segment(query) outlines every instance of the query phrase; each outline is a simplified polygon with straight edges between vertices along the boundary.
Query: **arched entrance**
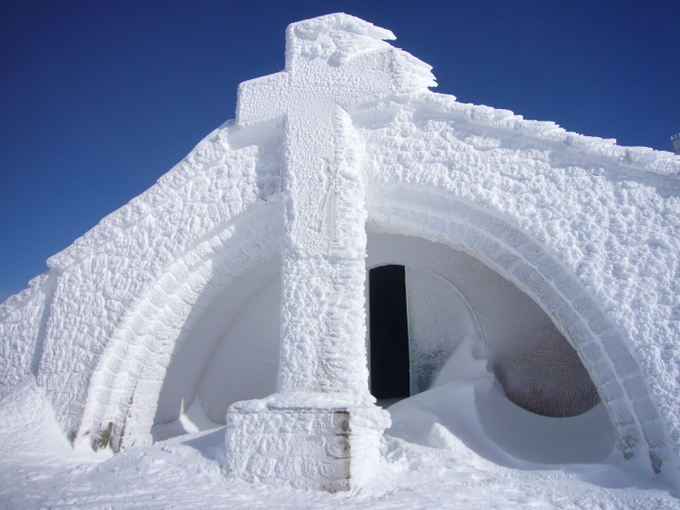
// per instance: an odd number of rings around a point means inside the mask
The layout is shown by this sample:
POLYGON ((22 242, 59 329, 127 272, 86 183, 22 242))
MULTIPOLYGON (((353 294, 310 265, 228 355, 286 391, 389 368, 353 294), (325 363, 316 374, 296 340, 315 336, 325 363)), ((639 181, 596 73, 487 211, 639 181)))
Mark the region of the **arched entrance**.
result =
POLYGON ((445 278, 427 268, 414 265, 387 264, 369 269, 368 302, 371 392, 377 399, 397 399, 420 393, 430 388, 447 360, 464 341, 483 346, 483 337, 477 320, 468 302, 458 289, 445 278))
POLYGON ((213 298, 184 340, 176 345, 166 372, 160 392, 152 430, 154 441, 191 431, 191 427, 210 428, 224 424, 228 406, 236 401, 263 398, 275 392, 279 357, 280 288, 280 256, 272 256, 236 278, 213 298))
MULTIPOLYGON (((612 321, 597 305, 577 276, 563 266, 559 257, 511 223, 477 206, 458 201, 454 197, 426 188, 409 189, 403 185, 380 182, 366 203, 369 215, 368 232, 389 233, 420 237, 464 251, 514 283, 548 314, 557 328, 577 351, 600 395, 615 433, 618 446, 624 458, 629 459, 637 455, 649 457, 653 470, 658 473, 669 453, 665 436, 659 429, 659 416, 653 406, 637 403, 653 397, 637 393, 647 388, 644 375, 623 335, 612 321)), ((496 296, 491 288, 489 295, 496 296)))
MULTIPOLYGON (((416 237, 373 233, 368 239, 369 297, 368 303, 371 386, 374 397, 392 399, 381 403, 388 405, 399 399, 431 389, 443 396, 440 386, 463 387, 471 377, 481 378, 469 366, 482 367, 490 384, 476 394, 476 423, 484 429, 487 438, 512 456, 529 461, 549 463, 598 461, 607 456, 615 443, 615 436, 605 408, 591 379, 578 354, 548 316, 531 298, 512 283, 466 253, 416 237), (394 307, 380 310, 391 302, 403 302, 404 318, 396 317, 394 307), (385 394, 384 384, 399 385, 401 393, 385 394), (401 365, 389 362, 395 351, 401 353, 401 365), (409 382, 408 392, 403 390, 404 378, 409 382), (507 435, 506 430, 513 430, 512 438, 507 435)), ((455 415, 458 402, 441 397, 439 407, 449 406, 455 415)))
MULTIPOLYGON (((278 266, 276 259, 280 243, 279 210, 276 204, 266 204, 242 215, 235 222, 227 222, 178 260, 132 304, 112 335, 91 378, 87 399, 76 439, 86 438, 95 450, 110 445, 116 451, 129 446, 144 445, 153 442, 152 427, 167 422, 188 409, 202 382, 202 377, 223 336, 215 335, 222 326, 237 324, 240 308, 259 296, 268 304, 274 300, 262 296, 275 277, 268 268, 278 266), (210 326, 213 303, 234 305, 218 321, 221 325, 210 326), (252 279, 253 271, 259 276, 252 279), (202 335, 207 332, 211 338, 202 335)), ((215 409, 224 404, 221 399, 215 409)))

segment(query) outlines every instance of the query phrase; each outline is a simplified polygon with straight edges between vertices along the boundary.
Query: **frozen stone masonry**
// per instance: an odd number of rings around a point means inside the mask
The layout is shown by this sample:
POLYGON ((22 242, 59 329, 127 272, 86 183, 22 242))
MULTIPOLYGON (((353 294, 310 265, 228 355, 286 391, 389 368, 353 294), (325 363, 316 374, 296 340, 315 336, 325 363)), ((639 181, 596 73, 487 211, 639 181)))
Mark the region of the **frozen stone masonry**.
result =
POLYGON ((678 159, 670 152, 655 151, 647 147, 624 147, 616 145, 616 140, 583 135, 567 131, 553 122, 528 120, 508 110, 496 109, 487 106, 461 103, 457 102, 453 96, 433 93, 426 93, 417 98, 423 103, 424 113, 436 118, 445 118, 450 116, 451 120, 464 120, 467 124, 484 128, 484 138, 488 139, 495 136, 501 139, 518 135, 536 140, 555 143, 560 151, 560 156, 598 164, 598 158, 602 158, 601 163, 609 167, 612 163, 640 171, 654 173, 667 176, 679 176, 678 159))
MULTIPOLYGON (((370 469, 376 464, 381 430, 389 425, 381 411, 375 408, 345 407, 321 409, 317 408, 278 408, 273 400, 267 405, 258 409, 247 403, 233 405, 230 411, 226 434, 227 455, 225 467, 229 474, 248 480, 332 492, 347 490, 356 485, 356 481, 370 480, 370 469)), ((300 394, 300 400, 304 402, 305 396, 300 394)))
MULTIPOLYGON (((619 332, 628 328, 627 324, 619 324, 614 328, 613 317, 608 318, 595 310, 605 310, 607 305, 597 304, 590 296, 603 289, 596 287, 587 291, 579 285, 574 286, 569 280, 577 281, 571 277, 560 277, 555 264, 547 264, 550 268, 547 272, 539 271, 553 283, 550 285, 562 292, 572 304, 566 307, 549 310, 554 304, 544 301, 547 288, 526 269, 532 265, 540 266, 545 270, 546 262, 539 262, 547 257, 540 257, 540 253, 549 254, 549 258, 557 261, 565 269, 578 258, 575 249, 581 244, 576 238, 565 244, 570 232, 554 231, 557 238, 567 250, 563 250, 559 244, 546 251, 545 242, 549 246, 554 243, 546 234, 554 232, 545 227, 538 227, 534 233, 531 226, 537 218, 552 218, 562 205, 571 203, 562 197, 569 195, 569 188, 565 187, 568 173, 554 181, 560 184, 558 193, 549 198, 541 199, 540 195, 546 191, 534 185, 538 182, 550 183, 552 178, 548 172, 546 181, 540 174, 546 175, 545 168, 553 173, 561 171, 559 166, 553 167, 557 162, 573 164, 575 160, 588 160, 582 154, 568 155, 569 149, 561 149, 559 155, 554 147, 549 148, 551 165, 526 162, 532 170, 528 177, 522 170, 521 157, 522 152, 531 152, 534 159, 536 150, 530 148, 539 144, 521 140, 515 142, 506 132, 502 138, 510 139, 496 146, 503 145, 515 151, 514 167, 504 168, 502 158, 493 155, 493 149, 480 154, 469 148, 463 150, 462 158, 460 152, 465 144, 455 143, 455 148, 447 152, 442 150, 441 144, 422 141, 407 142, 404 138, 404 132, 409 137, 432 138, 433 134, 453 129, 456 134, 452 139, 459 140, 465 137, 466 128, 458 122, 437 116, 434 111, 428 110, 429 118, 439 119, 439 128, 433 128, 438 121, 428 120, 427 128, 422 130, 405 127, 406 123, 421 125, 422 110, 431 106, 416 100, 406 110, 413 113, 394 117, 393 125, 371 126, 372 129, 365 129, 361 132, 368 140, 367 146, 370 154, 373 150, 373 144, 381 147, 390 146, 393 151, 377 153, 375 163, 371 163, 369 173, 369 197, 373 199, 381 194, 384 188, 401 188, 396 182, 409 182, 412 191, 408 193, 403 191, 404 196, 412 195, 415 190, 421 190, 423 196, 413 199, 409 206, 413 208, 417 204, 416 210, 421 214, 421 204, 428 203, 437 211, 437 217, 455 214, 463 216, 463 224, 470 223, 477 228, 486 226, 497 241, 489 243, 482 240, 474 232, 475 228, 462 229, 457 227, 448 231, 452 233, 457 232, 458 239, 456 243, 468 251, 478 251, 477 257, 483 260, 487 255, 491 260, 491 264, 514 280, 520 282, 520 286, 538 298, 538 302, 561 323, 566 336, 576 342, 583 341, 585 327, 585 337, 602 334, 602 345, 610 351, 611 361, 616 366, 619 380, 616 387, 620 388, 620 381, 633 371, 637 371, 636 382, 638 389, 647 387, 646 378, 642 374, 638 363, 647 361, 645 357, 636 356, 639 361, 630 363, 633 359, 629 353, 631 349, 622 338, 619 332), (527 234, 511 233, 515 229, 507 223, 486 219, 478 215, 472 222, 468 213, 461 211, 462 207, 461 202, 476 204, 475 209, 480 207, 492 211, 497 215, 507 218, 506 222, 512 222, 516 225, 522 225, 522 230, 536 236, 543 246, 525 242, 528 238, 527 234), (517 201, 528 186, 533 200, 517 201), (497 240, 512 249, 510 253, 505 250, 498 251, 497 240), (435 145, 438 150, 426 151, 428 145, 435 145), (506 180, 514 172, 518 177, 511 181, 506 180), (544 208, 538 215, 535 208, 539 204, 544 208), (486 190, 478 185, 481 183, 493 192, 487 194, 486 190), (414 148, 418 150, 417 155, 407 156, 408 152, 413 152, 414 148), (511 186, 504 185, 503 181, 512 182, 511 186), (460 166, 455 164, 456 159, 460 159, 460 166), (448 189, 448 198, 443 199, 446 193, 448 189), (451 212, 452 206, 458 209, 451 212), (467 180, 470 184, 462 185, 467 180)), ((667 164, 666 180, 654 176, 644 177, 640 174, 636 175, 629 170, 632 161, 619 157, 608 162, 604 158, 595 160, 595 166, 605 165, 606 170, 600 169, 592 173, 577 169, 575 174, 586 182, 592 178, 595 183, 594 190, 602 190, 604 195, 615 192, 614 198, 602 201, 610 208, 621 199, 649 201, 642 210, 646 212, 642 217, 649 226, 641 227, 656 238, 664 239, 663 243, 679 244, 673 234, 677 229, 668 224, 665 217, 678 217, 667 214, 663 216, 647 212, 650 205, 655 209, 659 208, 658 197, 653 195, 653 190, 659 190, 661 197, 667 198, 667 206, 672 210, 678 208, 676 175, 679 167, 677 158, 669 154, 662 154, 657 158, 667 164), (648 181, 650 185, 645 193, 618 193, 615 189, 626 189, 625 181, 627 178, 639 182, 648 181), (601 185, 610 180, 615 186, 609 187, 601 185), (620 173, 611 173, 620 168, 620 173), (622 187, 617 181, 625 183, 622 187), (656 221, 656 225, 648 223, 656 221)), ((565 216, 584 210, 595 211, 592 207, 588 209, 578 205, 570 210, 565 216)), ((677 247, 661 255, 677 259, 677 247)), ((676 401, 675 406, 676 412, 666 416, 672 424, 676 420, 678 406, 676 401)), ((442 238, 447 238, 440 229, 433 239, 441 242, 442 238)), ((375 210, 369 201, 369 218, 374 219, 375 210)), ((626 432, 627 444, 631 442, 632 438, 640 435, 626 432)), ((603 243, 602 236, 590 236, 589 243, 598 240, 603 243)), ((407 207, 403 204, 389 206, 391 210, 407 207)), ((658 468, 659 460, 655 452, 654 457, 655 468, 658 468)), ((500 134, 494 129, 488 136, 496 136, 500 134)), ((618 242, 625 241, 622 235, 618 232, 618 242)), ((578 224, 582 229, 587 223, 582 220, 578 224)), ((673 272, 669 271, 665 278, 672 278, 673 272)), ((674 336, 669 332, 665 336, 670 340, 674 336)), ((596 359, 589 359, 585 363, 596 363, 596 359)), ((667 263, 663 265, 672 269, 673 263, 667 263)), ((580 272, 576 264, 573 275, 580 272)), ((402 225, 392 226, 398 232, 402 225)), ((672 447, 676 452, 673 456, 677 455, 677 444, 672 447)), ((504 149, 500 148, 495 151, 501 154, 504 149)), ((424 229, 433 226, 421 224, 424 229)), ((621 392, 617 389, 610 397, 621 392)), ((602 366, 598 371, 602 378, 602 366)), ((650 260, 646 258, 644 263, 649 264, 650 260)), ((588 286, 589 280, 582 281, 588 286)), ((611 284, 607 283, 606 287, 611 288, 611 284)), ((431 223, 436 226, 438 220, 431 223)), ((601 226, 606 228, 606 221, 601 226)), ((647 421, 647 416, 640 420, 647 421)), ((629 314, 628 319, 635 314, 629 314)), ((593 165, 592 159, 588 164, 593 165)), ((581 185, 575 189, 582 189, 581 185)), ((623 212, 627 208, 622 206, 623 212)), ((617 147, 614 152, 621 149, 617 147)), ((632 404, 631 398, 628 405, 632 404)), ((575 233, 581 233, 578 229, 575 233)))
MULTIPOLYGON (((458 249, 463 249, 503 274, 535 298, 548 314, 556 318, 558 326, 568 339, 580 338, 579 342, 574 345, 582 358, 585 366, 598 365, 598 378, 593 378, 606 403, 624 398, 624 394, 619 382, 615 378, 611 362, 603 357, 603 352, 591 332, 585 328, 583 323, 571 305, 553 289, 552 295, 554 301, 544 300, 542 295, 535 293, 527 283, 530 267, 508 247, 500 245, 495 258, 490 260, 474 248, 475 242, 469 242, 472 238, 477 239, 480 244, 484 234, 478 230, 476 236, 469 236, 472 227, 460 228, 449 228, 451 224, 447 222, 441 223, 440 209, 436 205, 429 211, 438 221, 425 214, 422 205, 429 202, 421 197, 410 204, 404 203, 405 196, 396 198, 392 197, 388 205, 383 204, 374 208, 369 204, 370 217, 379 226, 374 228, 383 229, 388 232, 402 232, 406 229, 415 235, 446 244, 458 249), (408 212, 413 203, 417 204, 418 212, 408 212), (508 266, 504 267, 503 259, 515 261, 508 266), (580 332, 580 337, 569 333, 577 330, 580 332), (598 380, 604 379, 608 384, 598 384, 598 380), (398 227, 388 224, 398 221, 398 227), (387 213, 381 211, 382 206, 387 208, 387 213)), ((619 434, 619 444, 625 456, 631 456, 641 435, 629 422, 619 423, 612 414, 612 421, 619 434)), ((484 224, 482 217, 485 213, 469 211, 461 213, 465 222, 484 224), (478 217, 479 223, 473 220, 478 217)), ((632 403, 629 399, 626 407, 631 408, 632 403)), ((548 288, 553 288, 548 281, 548 288)), ((561 276, 568 277, 565 272, 561 276)))
MULTIPOLYGON (((636 372, 631 374, 631 364, 614 362, 614 367, 620 368, 617 381, 612 371, 612 360, 605 358, 596 338, 592 333, 584 333, 583 324, 579 322, 569 327, 565 334, 571 340, 575 339, 574 325, 581 331, 582 345, 575 345, 586 367, 595 367, 597 370, 589 370, 607 406, 611 407, 621 402, 624 409, 634 409, 639 420, 632 419, 632 413, 610 408, 610 414, 619 438, 619 445, 625 458, 632 458, 635 451, 639 450, 639 442, 641 438, 641 429, 649 448, 649 455, 654 471, 659 472, 667 455, 665 451, 666 445, 657 416, 646 392, 644 381, 637 366, 632 367, 636 372), (619 382, 624 376, 629 388, 628 394, 625 393, 619 382), (643 392, 643 397, 636 399, 643 392)), ((515 271, 510 278, 537 298, 537 302, 549 313, 562 309, 568 309, 569 305, 565 302, 557 308, 553 308, 551 304, 532 291, 531 285, 527 286, 523 279, 526 275, 526 271, 515 271)), ((449 243, 458 248, 464 247, 469 252, 472 244, 465 244, 465 239, 450 238, 445 240, 437 237, 437 241, 449 243)), ((426 229, 426 224, 422 223, 413 231, 419 231, 421 236, 426 229)), ((617 357, 629 358, 625 349, 617 352, 617 357)), ((404 212, 407 208, 402 205, 398 208, 404 212)), ((427 225, 437 224, 428 219, 427 225)), ((480 260, 484 260, 484 256, 476 255, 480 260)), ((572 313, 575 321, 578 316, 572 313)), ((375 218, 379 223, 379 214, 375 218)), ((609 332, 610 339, 614 333, 609 332)), ((561 318, 559 313, 556 318, 561 318)))
MULTIPOLYGON (((206 241, 212 248, 205 250, 198 248, 188 254, 194 261, 191 270, 181 277, 182 271, 171 268, 151 291, 140 303, 145 303, 159 293, 168 301, 163 309, 145 308, 153 314, 145 317, 143 321, 152 324, 148 335, 128 337, 129 328, 122 323, 107 345, 110 355, 104 355, 96 377, 106 378, 122 372, 124 376, 108 382, 96 379, 91 386, 88 401, 91 405, 85 412, 80 434, 85 437, 92 431, 95 442, 99 433, 96 427, 106 429, 110 419, 114 424, 113 445, 116 449, 150 441, 149 431, 152 425, 163 376, 172 350, 190 333, 192 324, 200 315, 203 308, 219 289, 223 289, 234 278, 258 262, 272 255, 280 241, 279 204, 273 203, 253 210, 239 219, 244 222, 237 228, 226 228, 218 235, 206 241), (138 346, 141 355, 135 357, 130 350, 122 359, 118 353, 128 345, 138 346), (109 367, 111 361, 117 364, 124 362, 127 369, 109 367), (156 328, 166 328, 170 324, 170 329, 159 335, 156 328), (199 261, 193 255, 197 252, 202 254, 199 261), (149 355, 154 362, 143 362, 149 355), (137 375, 128 378, 129 372, 137 375)), ((129 318, 134 321, 141 319, 132 308, 129 318)), ((181 259, 174 265, 186 267, 186 263, 181 259)))
POLYGON ((11 297, 0 306, 0 359, 5 360, 0 367, 0 400, 13 387, 18 384, 32 372, 36 372, 42 353, 43 347, 40 339, 44 337, 44 332, 52 299, 55 277, 53 273, 46 272, 30 281, 29 288, 16 295, 11 297))
MULTIPOLYGON (((324 395, 328 402, 322 407, 310 411, 322 415, 343 395, 356 405, 371 406, 373 399, 368 392, 365 343, 364 262, 366 247, 363 174, 354 149, 356 142, 348 115, 343 109, 355 104, 392 96, 405 95, 435 84, 429 66, 381 41, 393 37, 391 33, 356 18, 340 14, 334 14, 290 25, 287 31, 286 64, 284 72, 241 83, 237 106, 237 125, 244 128, 276 118, 283 118, 281 189, 283 209, 281 344, 277 392, 324 395)), ((250 453, 233 446, 244 440, 228 432, 227 441, 233 466, 248 465, 250 453)), ((347 459, 346 477, 341 470, 336 472, 337 482, 353 488, 359 479, 349 479, 355 460, 347 459)), ((328 456, 324 448, 307 451, 312 463, 328 464, 328 456)), ((267 424, 267 411, 261 411, 263 425, 250 434, 268 436, 275 424, 267 424)), ((315 440, 297 432, 289 441, 311 447, 315 440)), ((227 413, 227 422, 240 419, 241 408, 234 404, 227 413)), ((283 444, 275 452, 274 459, 295 455, 283 444)), ((361 442, 375 433, 366 431, 347 440, 361 442)), ((282 411, 288 420, 298 417, 294 408, 282 411)), ((230 468, 232 474, 242 476, 249 470, 230 468)), ((378 443, 374 440, 369 448, 377 455, 378 443)), ((353 420, 352 411, 348 410, 348 420, 353 420)))
MULTIPOLYGON (((339 74, 361 61, 396 74, 395 87, 355 105, 355 95, 332 109, 312 113, 332 116, 336 143, 326 153, 326 169, 337 165, 334 188, 342 180, 343 193, 332 192, 319 210, 323 235, 338 233, 328 245, 341 259, 356 260, 364 241, 348 246, 341 240, 351 238, 364 218, 384 230, 423 237, 464 250, 518 284, 544 308, 579 351, 608 408, 625 456, 650 457, 653 467, 667 472, 680 456, 679 338, 680 158, 664 152, 616 146, 613 141, 569 133, 550 122, 527 121, 509 111, 458 103, 452 98, 423 90, 434 83, 427 65, 379 40, 392 34, 349 16, 335 15, 290 26, 286 61, 323 59, 339 74), (366 210, 355 211, 366 190, 366 210)), ((210 298, 259 260, 278 251, 282 233, 278 186, 282 141, 287 145, 297 134, 282 132, 282 106, 279 88, 269 87, 271 112, 260 97, 250 101, 260 110, 246 109, 249 84, 240 91, 238 118, 215 131, 152 188, 107 218, 48 263, 51 269, 28 290, 0 305, 0 353, 6 354, 0 372, 0 392, 5 392, 32 371, 48 392, 65 432, 101 446, 109 439, 115 448, 147 442, 165 369, 176 344, 183 341, 210 298)), ((353 448, 365 441, 373 455, 382 425, 374 423, 355 435, 353 448)), ((337 306, 338 318, 358 313, 358 299, 350 309, 337 306)), ((359 390, 360 373, 352 373, 342 384, 359 390)), ((331 335, 327 354, 337 348, 343 337, 331 335)), ((347 322, 349 335, 358 336, 363 326, 347 322)), ((374 87, 364 72, 357 90, 374 87)), ((322 72, 315 81, 329 95, 322 72)), ((321 378, 324 390, 332 387, 333 378, 321 378)), ((295 75, 294 64, 284 71, 295 75)))
MULTIPOLYGON (((54 305, 28 316, 19 309, 8 308, 16 301, 11 299, 1 306, 10 317, 23 316, 19 326, 23 337, 22 345, 44 345, 45 355, 40 359, 41 369, 34 372, 53 397, 58 418, 73 438, 81 417, 82 408, 73 408, 73 403, 84 404, 90 376, 101 357, 101 346, 122 323, 123 314, 129 313, 135 297, 143 293, 154 280, 181 251, 195 246, 230 215, 237 217, 258 199, 258 184, 273 171, 261 167, 254 173, 258 148, 253 146, 225 154, 226 133, 215 132, 198 147, 199 156, 191 154, 168 175, 193 174, 192 178, 162 178, 156 186, 104 220, 77 244, 49 261, 55 267, 47 273, 54 288, 54 305), (218 190, 227 195, 235 188, 246 201, 222 200, 208 193, 200 194, 191 182, 200 182, 200 188, 218 190), (40 314, 50 317, 40 334, 30 326, 39 323, 40 314), (179 188, 170 188, 160 183, 180 184, 179 188)), ((3 364, 3 383, 10 384, 30 372, 31 356, 25 356, 19 363, 3 364)), ((19 339, 16 333, 5 334, 11 322, 7 320, 1 324, 3 343, 9 338, 19 339)), ((25 297, 25 303, 33 303, 35 298, 25 297)))

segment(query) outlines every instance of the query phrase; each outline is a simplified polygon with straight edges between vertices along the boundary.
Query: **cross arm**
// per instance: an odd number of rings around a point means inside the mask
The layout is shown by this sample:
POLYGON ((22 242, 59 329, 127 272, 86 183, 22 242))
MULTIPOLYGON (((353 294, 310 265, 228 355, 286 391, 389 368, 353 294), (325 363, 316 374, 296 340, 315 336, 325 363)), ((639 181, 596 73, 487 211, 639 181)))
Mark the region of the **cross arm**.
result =
POLYGON ((245 126, 283 116, 286 112, 290 86, 290 75, 285 71, 243 82, 239 85, 236 112, 236 121, 239 126, 245 126))

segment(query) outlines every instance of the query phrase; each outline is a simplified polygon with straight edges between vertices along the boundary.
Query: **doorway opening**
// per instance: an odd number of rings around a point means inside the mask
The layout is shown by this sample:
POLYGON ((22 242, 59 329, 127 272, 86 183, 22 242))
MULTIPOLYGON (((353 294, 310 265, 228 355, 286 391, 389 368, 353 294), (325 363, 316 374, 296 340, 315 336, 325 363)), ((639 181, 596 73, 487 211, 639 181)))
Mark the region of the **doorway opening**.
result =
POLYGON ((371 269, 369 273, 370 339, 370 391, 378 400, 399 399, 410 396, 410 363, 405 274, 405 267, 400 265, 388 265, 371 269))

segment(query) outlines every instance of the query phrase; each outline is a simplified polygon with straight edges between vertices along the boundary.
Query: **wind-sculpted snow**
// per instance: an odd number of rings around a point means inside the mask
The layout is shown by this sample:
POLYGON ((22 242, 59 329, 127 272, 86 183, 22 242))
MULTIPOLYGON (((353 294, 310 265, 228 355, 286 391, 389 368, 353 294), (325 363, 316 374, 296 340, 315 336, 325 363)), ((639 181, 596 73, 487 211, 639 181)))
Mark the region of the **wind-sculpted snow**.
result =
MULTIPOLYGON (((209 381, 224 381, 211 359, 233 363, 223 342, 245 342, 229 328, 254 315, 254 303, 272 304, 271 289, 279 274, 248 276, 281 260, 281 343, 277 388, 295 410, 294 392, 318 393, 319 410, 330 408, 333 397, 359 407, 373 404, 367 385, 364 291, 367 231, 423 239, 448 249, 461 250, 534 300, 569 345, 556 344, 552 359, 565 361, 556 380, 578 396, 575 408, 587 411, 596 400, 592 388, 597 389, 623 457, 651 460, 652 470, 666 472, 677 484, 680 443, 680 157, 640 147, 618 147, 614 141, 570 133, 550 122, 529 121, 509 111, 465 104, 426 89, 436 84, 428 65, 385 42, 392 33, 341 13, 289 26, 285 70, 241 84, 236 117, 211 134, 152 187, 47 261, 50 271, 32 281, 29 289, 0 305, 0 394, 4 396, 33 376, 53 406, 56 419, 72 441, 119 448, 151 442, 151 426, 180 415, 198 398, 211 418, 233 401, 208 397, 209 381)), ((550 391, 522 383, 526 365, 537 378, 551 369, 538 354, 551 350, 544 337, 530 335, 519 351, 524 365, 510 366, 511 356, 499 349, 488 361, 511 400, 546 411, 550 391)), ((414 266, 442 275, 456 273, 447 254, 434 261, 409 259, 414 266)), ((478 302, 469 311, 471 326, 476 313, 494 312, 478 302)), ((243 347, 272 351, 270 338, 243 347)), ((460 311, 473 300, 460 289, 460 311)), ((262 318, 267 335, 278 317, 262 318)), ((504 313, 520 312, 520 305, 505 304, 504 313)), ((475 336, 483 344, 483 321, 475 336)))
POLYGON ((647 479, 637 471, 627 471, 624 461, 614 456, 604 463, 575 465, 568 469, 518 460, 507 455, 483 435, 470 398, 472 390, 467 386, 439 389, 403 403, 392 411, 393 426, 383 440, 382 457, 371 486, 362 490, 335 494, 253 483, 225 477, 220 467, 224 457, 224 427, 178 437, 146 447, 129 449, 113 456, 107 451, 95 453, 82 449, 74 451, 64 438, 42 390, 30 378, 10 393, 0 408, 0 452, 0 507, 10 509, 78 508, 153 509, 244 509, 271 508, 297 510, 304 509, 380 509, 401 508, 476 509, 484 508, 515 509, 519 507, 624 510, 677 509, 679 500, 660 481, 647 479), (474 451, 467 445, 476 441, 488 446, 474 451), (454 396, 456 412, 446 404, 454 396))

